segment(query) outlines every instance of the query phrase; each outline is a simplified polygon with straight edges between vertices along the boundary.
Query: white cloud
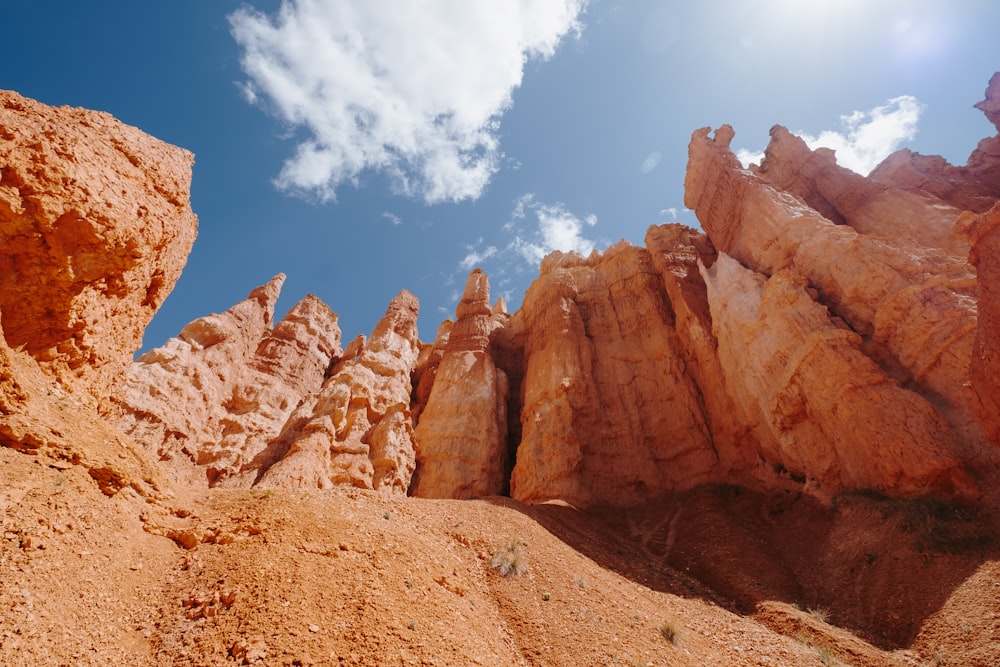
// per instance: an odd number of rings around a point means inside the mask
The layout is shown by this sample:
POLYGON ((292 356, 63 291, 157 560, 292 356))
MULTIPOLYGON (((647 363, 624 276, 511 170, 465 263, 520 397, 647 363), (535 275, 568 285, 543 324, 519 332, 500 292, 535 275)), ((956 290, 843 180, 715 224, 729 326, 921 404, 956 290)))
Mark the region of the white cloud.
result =
POLYGON ((421 197, 429 203, 479 197, 501 160, 498 135, 499 118, 510 107, 512 91, 520 85, 526 60, 551 57, 564 36, 580 32, 579 18, 587 0, 432 0, 421 2, 394 2, 390 0, 284 0, 274 17, 245 6, 229 16, 233 36, 241 47, 247 100, 265 107, 293 131, 303 131, 294 155, 284 165, 276 181, 279 188, 331 200, 342 183, 358 183, 365 169, 385 173, 399 193, 421 197))
POLYGON ((913 96, 901 96, 889 100, 886 104, 867 111, 857 111, 841 117, 842 131, 825 131, 815 137, 805 134, 800 134, 810 148, 827 147, 835 150, 838 164, 861 174, 866 175, 904 142, 911 140, 916 136, 922 105, 913 96))
POLYGON ((382 217, 388 220, 395 226, 401 225, 403 221, 399 216, 393 213, 387 211, 382 213, 382 217))
MULTIPOLYGON (((841 116, 841 127, 840 131, 828 130, 814 136, 801 132, 796 132, 811 149, 826 147, 835 150, 838 164, 866 176, 883 160, 905 142, 916 137, 918 122, 923 108, 916 98, 908 95, 891 99, 885 104, 866 111, 857 111, 841 116)), ((745 167, 753 162, 759 163, 764 154, 742 149, 735 152, 745 167)))
POLYGON ((640 167, 640 173, 647 174, 653 171, 660 163, 662 159, 662 154, 658 151, 653 151, 644 159, 640 167))
POLYGON ((764 151, 752 151, 742 148, 736 151, 736 156, 744 167, 746 168, 753 164, 759 165, 762 161, 764 157, 764 151))
POLYGON ((481 237, 476 245, 466 247, 468 254, 459 262, 459 270, 468 271, 480 264, 485 260, 495 255, 499 251, 496 247, 492 245, 481 251, 477 247, 483 242, 481 237))
POLYGON ((510 221, 504 228, 514 233, 514 238, 509 247, 514 250, 530 263, 539 264, 546 254, 555 250, 566 252, 574 251, 587 256, 595 247, 594 241, 583 237, 584 225, 593 226, 597 224, 597 217, 591 213, 582 219, 568 210, 563 203, 549 204, 535 201, 533 195, 528 194, 518 199, 510 221), (522 229, 529 213, 535 218, 536 227, 526 231, 522 229))

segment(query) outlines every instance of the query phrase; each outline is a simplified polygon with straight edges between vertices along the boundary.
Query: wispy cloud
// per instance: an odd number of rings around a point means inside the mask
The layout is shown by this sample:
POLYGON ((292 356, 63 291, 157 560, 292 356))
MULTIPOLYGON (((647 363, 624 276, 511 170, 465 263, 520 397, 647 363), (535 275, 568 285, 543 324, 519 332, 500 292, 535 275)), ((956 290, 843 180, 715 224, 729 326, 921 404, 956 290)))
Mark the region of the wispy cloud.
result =
POLYGON ((387 211, 382 213, 382 217, 388 220, 395 226, 401 225, 403 221, 399 216, 391 212, 387 211))
POLYGON ((476 244, 466 246, 467 252, 466 256, 459 262, 459 270, 468 271, 479 265, 485 260, 497 254, 498 250, 496 247, 491 245, 484 249, 480 250, 483 239, 480 237, 476 244))
POLYGON ((568 210, 563 203, 548 204, 534 200, 534 194, 527 194, 517 200, 511 219, 504 228, 515 234, 510 246, 529 263, 539 264, 546 254, 555 250, 566 252, 575 251, 585 255, 590 253, 595 247, 595 242, 584 236, 585 225, 591 227, 597 224, 597 217, 591 214, 581 218, 568 210))
POLYGON ((465 0, 461 2, 432 1, 416 3, 381 0, 284 0, 274 16, 244 6, 229 16, 233 36, 242 48, 241 64, 248 78, 243 86, 248 100, 266 108, 301 138, 293 156, 284 165, 275 182, 280 188, 327 200, 335 199, 337 188, 345 183, 357 184, 366 169, 387 174, 396 191, 433 203, 477 198, 497 169, 501 156, 498 131, 500 117, 510 107, 512 91, 520 85, 526 60, 551 57, 566 34, 578 34, 586 0, 465 0))
POLYGON ((662 159, 662 154, 658 151, 653 151, 645 158, 640 166, 641 173, 646 174, 650 173, 659 165, 662 159))
MULTIPOLYGON (((920 116, 923 108, 916 98, 908 95, 891 99, 885 104, 866 111, 857 111, 841 116, 840 130, 826 130, 815 136, 802 132, 796 132, 812 149, 827 147, 835 150, 838 164, 866 176, 883 160, 905 142, 913 139, 916 135, 920 116)), ((739 149, 736 153, 742 164, 759 163, 763 153, 739 149)))

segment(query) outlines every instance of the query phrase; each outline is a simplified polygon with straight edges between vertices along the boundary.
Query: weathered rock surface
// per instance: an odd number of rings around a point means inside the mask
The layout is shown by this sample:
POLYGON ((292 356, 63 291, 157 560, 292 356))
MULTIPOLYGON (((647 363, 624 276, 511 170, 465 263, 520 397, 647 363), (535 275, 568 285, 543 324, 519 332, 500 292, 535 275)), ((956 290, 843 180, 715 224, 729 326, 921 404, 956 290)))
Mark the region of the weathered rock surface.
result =
POLYGON ((935 408, 917 394, 902 388, 861 351, 862 338, 812 299, 804 279, 786 268, 767 278, 722 254, 711 268, 704 272, 727 390, 734 397, 744 423, 753 428, 765 459, 816 486, 819 494, 867 488, 891 495, 974 495, 974 486, 949 453, 955 450, 949 428, 935 408))
POLYGON ((328 488, 337 484, 406 494, 415 465, 415 451, 410 406, 412 389, 411 378, 420 350, 416 323, 419 307, 416 297, 405 291, 395 297, 367 341, 359 340, 352 344, 332 369, 321 389, 307 398, 290 417, 279 435, 263 455, 257 485, 263 487, 281 487, 328 488))
MULTIPOLYGON (((800 490, 825 498, 862 488, 896 496, 976 496, 985 473, 1000 457, 1000 263, 1000 214, 996 205, 1000 138, 983 139, 964 168, 907 153, 892 157, 869 178, 840 168, 829 150, 814 151, 777 126, 761 166, 744 170, 729 148, 732 128, 694 132, 686 181, 686 203, 699 217, 706 234, 676 225, 649 228, 644 249, 623 242, 588 257, 553 252, 513 316, 500 301, 491 309, 488 278, 477 268, 469 277, 454 320, 442 324, 432 345, 417 338, 417 297, 402 291, 369 337, 359 336, 342 351, 337 317, 315 297, 306 297, 272 328, 281 275, 226 312, 197 319, 167 344, 128 364, 143 325, 171 285, 195 228, 185 192, 191 157, 140 137, 134 150, 129 129, 81 112, 78 165, 105 163, 135 184, 98 190, 81 181, 82 167, 27 170, 16 164, 55 164, 68 139, 34 140, 26 129, 3 130, 17 148, 0 184, 0 229, 14 245, 0 291, 5 333, 0 350, 0 375, 4 380, 0 435, 5 445, 73 460, 64 433, 93 438, 51 413, 53 400, 117 411, 120 427, 177 480, 193 485, 327 488, 338 485, 438 498, 467 498, 504 493, 531 504, 556 498, 580 506, 633 505, 708 482, 800 490), (13 286, 24 282, 40 299, 32 312, 45 331, 33 338, 23 310, 9 307, 13 286), (68 195, 45 194, 59 178, 68 195)), ((115 467, 96 454, 93 478, 109 489, 155 489, 159 484, 129 438, 102 424, 110 452, 120 448, 129 464, 115 467)), ((1000 78, 994 77, 980 106, 995 123, 1000 111, 1000 78)), ((26 113, 30 102, 9 97, 2 113, 26 113)), ((44 113, 24 126, 56 136, 44 113)))
MULTIPOLYGON (((888 186, 931 195, 960 209, 980 213, 989 209, 1000 196, 1000 135, 982 139, 964 166, 953 166, 940 156, 925 156, 905 149, 892 154, 870 174, 871 179, 888 186)), ((992 76, 986 91, 985 99, 973 106, 983 111, 989 121, 1000 131, 1000 71, 992 76)))
POLYGON ((119 426, 153 453, 177 478, 192 484, 251 486, 259 470, 255 458, 278 436, 291 413, 306 397, 319 391, 332 359, 340 353, 340 332, 335 314, 313 295, 302 300, 272 329, 274 309, 285 275, 279 275, 224 313, 210 315, 191 322, 167 344, 144 354, 132 364, 121 400, 125 412, 119 426))
POLYGON ((413 495, 435 498, 468 498, 502 494, 508 486, 509 456, 507 437, 507 403, 509 391, 506 373, 498 367, 491 353, 490 336, 504 322, 491 311, 488 278, 478 268, 470 274, 456 312, 457 319, 452 327, 434 376, 432 388, 415 431, 417 446, 417 473, 410 488, 413 495))
POLYGON ((524 373, 521 415, 522 433, 511 480, 511 496, 530 503, 559 498, 578 505, 637 503, 670 490, 688 488, 710 479, 718 463, 699 393, 682 358, 682 346, 673 324, 673 313, 658 273, 647 250, 620 243, 587 259, 575 254, 552 253, 543 261, 539 278, 533 283, 509 326, 523 336, 524 373))
POLYGON ((979 416, 985 430, 994 444, 1000 445, 1000 202, 989 211, 978 217, 972 227, 972 251, 969 258, 978 271, 978 322, 970 371, 972 387, 979 399, 979 416))
POLYGON ((686 204, 694 209, 717 249, 737 259, 743 265, 768 276, 785 269, 794 269, 818 292, 823 303, 861 337, 875 359, 900 382, 933 400, 971 455, 983 443, 974 415, 975 398, 968 384, 969 364, 976 329, 975 272, 963 257, 906 241, 898 243, 858 232, 848 224, 836 225, 797 197, 768 183, 765 166, 757 174, 742 168, 729 148, 733 130, 725 126, 710 140, 707 130, 698 130, 692 138, 686 188, 686 204))
POLYGON ((38 458, 45 465, 62 471, 80 465, 106 495, 112 495, 128 487, 149 498, 157 496, 168 486, 166 478, 151 459, 135 443, 111 426, 95 412, 89 396, 72 393, 56 383, 27 351, 11 349, 2 335, 3 313, 0 313, 0 447, 7 447, 38 458))
POLYGON ((145 326, 176 283, 196 235, 197 220, 188 203, 193 156, 187 151, 164 143, 101 112, 69 107, 53 108, 8 91, 0 91, 0 234, 5 249, 0 255, 0 308, 4 315, 4 337, 10 347, 24 349, 62 389, 79 395, 83 390, 106 412, 111 406, 110 398, 123 379, 133 353, 140 347, 145 326))

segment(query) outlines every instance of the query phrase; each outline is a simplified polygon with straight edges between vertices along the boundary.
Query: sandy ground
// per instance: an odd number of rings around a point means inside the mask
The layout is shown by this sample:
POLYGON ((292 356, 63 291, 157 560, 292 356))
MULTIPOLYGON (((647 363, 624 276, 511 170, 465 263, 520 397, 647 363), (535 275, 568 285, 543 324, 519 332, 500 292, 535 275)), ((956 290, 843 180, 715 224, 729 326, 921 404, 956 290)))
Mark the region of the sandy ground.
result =
POLYGON ((392 497, 357 490, 299 491, 181 490, 150 500, 127 488, 108 498, 82 467, 0 447, 0 664, 7 665, 857 665, 1000 665, 1000 557, 994 513, 926 501, 890 501, 861 495, 839 498, 831 508, 789 493, 769 497, 731 487, 703 488, 639 508, 585 512, 560 504, 526 506, 506 498, 451 502, 392 497))

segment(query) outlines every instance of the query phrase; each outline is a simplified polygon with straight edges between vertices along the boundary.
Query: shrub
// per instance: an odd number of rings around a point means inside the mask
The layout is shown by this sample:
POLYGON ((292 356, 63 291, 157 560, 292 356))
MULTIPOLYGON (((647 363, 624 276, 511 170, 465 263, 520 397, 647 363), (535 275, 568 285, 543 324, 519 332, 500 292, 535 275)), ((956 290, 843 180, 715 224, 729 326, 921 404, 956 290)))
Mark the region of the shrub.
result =
POLYGON ((675 646, 680 646, 681 629, 680 624, 674 619, 666 619, 659 627, 659 632, 661 636, 675 646))
POLYGON ((519 575, 523 573, 527 568, 527 563, 517 540, 512 539, 508 541, 504 547, 495 552, 490 564, 490 567, 498 570, 502 576, 507 577, 519 575))

